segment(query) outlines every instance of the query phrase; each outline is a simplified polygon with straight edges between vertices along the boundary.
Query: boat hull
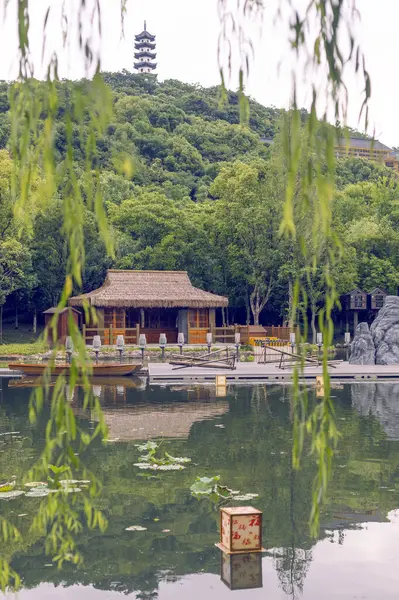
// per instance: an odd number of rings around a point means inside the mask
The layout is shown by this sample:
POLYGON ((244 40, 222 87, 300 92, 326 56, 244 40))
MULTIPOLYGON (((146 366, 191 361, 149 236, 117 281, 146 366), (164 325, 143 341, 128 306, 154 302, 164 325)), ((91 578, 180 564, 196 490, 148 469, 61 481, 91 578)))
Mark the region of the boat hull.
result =
MULTIPOLYGON (((131 375, 139 371, 143 365, 139 364, 129 364, 111 363, 109 364, 94 364, 90 366, 91 371, 90 375, 98 377, 103 377, 126 376, 131 375)), ((9 369, 21 372, 25 375, 30 376, 42 376, 48 367, 48 364, 20 363, 12 363, 8 365, 9 369)), ((56 364, 51 367, 51 375, 57 375, 69 373, 70 365, 66 363, 62 364, 56 364)))

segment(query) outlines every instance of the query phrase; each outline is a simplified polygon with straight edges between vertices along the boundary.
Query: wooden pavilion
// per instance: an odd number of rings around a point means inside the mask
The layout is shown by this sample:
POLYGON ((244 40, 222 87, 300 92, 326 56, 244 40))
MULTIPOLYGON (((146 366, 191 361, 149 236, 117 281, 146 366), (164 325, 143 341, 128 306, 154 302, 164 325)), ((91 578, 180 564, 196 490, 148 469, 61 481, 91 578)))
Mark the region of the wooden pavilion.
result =
POLYGON ((104 344, 114 344, 117 335, 124 335, 126 343, 137 343, 141 334, 146 334, 147 343, 158 343, 160 334, 166 334, 168 343, 177 343, 178 333, 183 333, 187 343, 205 343, 207 332, 216 325, 216 309, 226 307, 229 299, 193 287, 186 271, 153 271, 109 270, 104 283, 101 287, 86 294, 70 298, 69 305, 75 308, 87 305, 95 307, 98 320, 97 324, 85 323, 83 318, 83 330, 86 342, 90 343, 94 335, 100 335, 104 344))
POLYGON ((71 316, 75 324, 79 326, 81 317, 80 312, 72 307, 67 307, 60 309, 57 307, 51 307, 43 312, 45 319, 45 326, 47 330, 47 337, 49 345, 56 343, 57 341, 64 345, 67 336, 70 334, 69 329, 69 320, 71 316), (55 333, 52 328, 51 323, 53 318, 56 313, 58 316, 55 333))

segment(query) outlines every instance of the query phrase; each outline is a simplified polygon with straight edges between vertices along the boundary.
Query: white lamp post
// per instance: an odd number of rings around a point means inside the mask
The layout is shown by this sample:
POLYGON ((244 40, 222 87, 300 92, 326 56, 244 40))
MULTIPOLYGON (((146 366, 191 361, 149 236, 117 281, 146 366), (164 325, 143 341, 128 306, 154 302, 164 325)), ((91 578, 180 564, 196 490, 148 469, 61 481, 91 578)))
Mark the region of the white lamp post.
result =
POLYGON ((162 355, 162 360, 164 360, 165 353, 165 349, 167 344, 167 339, 166 334, 162 333, 159 338, 159 345, 161 349, 162 355))
POLYGON ((147 342, 146 339, 146 335, 144 334, 140 334, 139 339, 139 347, 141 351, 142 356, 142 360, 144 360, 144 354, 147 342))
POLYGON ((240 358, 240 354, 239 350, 241 341, 241 336, 239 332, 236 332, 234 338, 235 336, 235 340, 236 354, 237 360, 238 362, 240 358))
POLYGON ((294 332, 291 332, 290 335, 290 342, 292 353, 293 355, 296 343, 296 336, 294 332))
POLYGON ((122 355, 124 348, 125 343, 124 340, 124 336, 122 335, 118 335, 117 337, 116 344, 119 355, 120 361, 122 361, 122 355))
POLYGON ((182 355, 183 351, 183 347, 185 342, 184 333, 178 333, 178 337, 177 341, 180 351, 180 355, 182 355))
POLYGON ((73 341, 71 336, 67 336, 66 338, 65 345, 66 354, 68 363, 71 363, 71 357, 74 350, 74 346, 73 341))
POLYGON ((323 343, 323 335, 321 332, 316 334, 316 343, 318 347, 319 361, 320 363, 321 354, 321 350, 323 343))
POLYGON ((212 333, 207 333, 206 336, 206 341, 208 348, 208 353, 210 353, 211 352, 211 348, 213 339, 212 333))
POLYGON ((96 359, 96 363, 98 363, 98 355, 101 348, 101 339, 100 335, 95 335, 93 338, 93 348, 95 353, 96 359))

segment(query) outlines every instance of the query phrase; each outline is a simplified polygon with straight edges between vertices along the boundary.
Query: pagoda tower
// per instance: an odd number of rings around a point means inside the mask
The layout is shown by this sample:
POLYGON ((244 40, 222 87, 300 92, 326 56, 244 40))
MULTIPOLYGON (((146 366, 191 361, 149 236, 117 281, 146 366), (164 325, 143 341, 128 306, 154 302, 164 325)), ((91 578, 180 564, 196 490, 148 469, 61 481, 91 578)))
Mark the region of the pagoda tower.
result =
POLYGON ((146 28, 146 21, 144 21, 144 30, 135 37, 134 47, 135 49, 134 57, 137 62, 134 62, 134 67, 138 73, 151 73, 156 69, 157 63, 155 62, 156 56, 156 45, 155 40, 156 36, 150 34, 146 28))

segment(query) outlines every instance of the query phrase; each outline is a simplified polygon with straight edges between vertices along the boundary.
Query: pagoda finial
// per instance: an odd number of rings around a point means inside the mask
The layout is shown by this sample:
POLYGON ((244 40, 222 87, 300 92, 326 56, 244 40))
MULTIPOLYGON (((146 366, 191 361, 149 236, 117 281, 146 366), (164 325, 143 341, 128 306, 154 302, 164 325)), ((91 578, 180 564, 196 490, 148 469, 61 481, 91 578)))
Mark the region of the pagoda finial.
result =
POLYGON ((148 30, 146 28, 146 19, 144 22, 144 31, 148 30))

